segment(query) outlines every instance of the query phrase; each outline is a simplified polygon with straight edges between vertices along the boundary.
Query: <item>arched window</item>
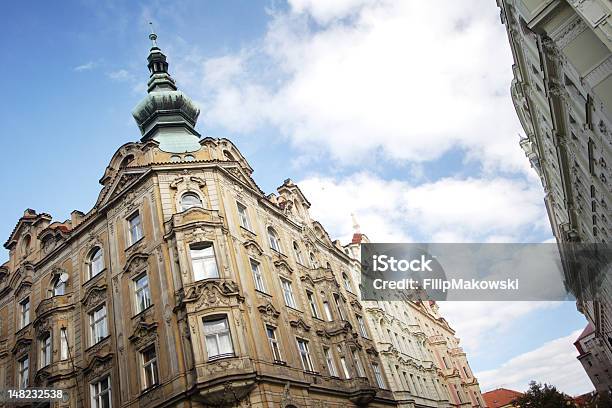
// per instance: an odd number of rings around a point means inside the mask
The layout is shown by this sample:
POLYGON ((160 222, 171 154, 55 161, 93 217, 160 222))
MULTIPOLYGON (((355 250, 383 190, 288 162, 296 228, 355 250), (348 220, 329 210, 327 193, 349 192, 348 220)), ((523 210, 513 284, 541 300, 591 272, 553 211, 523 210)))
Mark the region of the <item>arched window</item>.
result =
POLYGON ((60 296, 65 294, 66 290, 66 282, 61 280, 59 275, 53 280, 52 295, 55 296, 60 296))
POLYGON ((191 192, 186 192, 188 193, 183 194, 181 198, 181 210, 184 211, 193 207, 202 207, 202 201, 199 196, 195 193, 191 192))
POLYGON ((294 240, 293 245, 294 253, 296 260, 298 263, 303 265, 304 263, 301 250, 298 244, 294 240))
POLYGON ((102 250, 98 246, 90 253, 89 260, 89 278, 93 277, 100 273, 104 268, 104 262, 102 250))
POLYGON ((270 244, 271 249, 280 253, 281 252, 280 241, 278 236, 276 232, 272 227, 268 227, 267 231, 268 231, 269 244, 270 244))
POLYGON ((352 285, 351 285, 349 277, 344 273, 343 272, 342 276, 345 288, 347 291, 352 292, 352 285))
POLYGON ((187 162, 193 162, 195 161, 195 157, 192 155, 185 155, 184 157, 184 161, 187 162))
POLYGON ((234 157, 229 151, 225 150, 223 150, 224 157, 229 161, 236 161, 234 157))
POLYGON ((31 239, 30 235, 26 235, 23 239, 22 242, 22 250, 23 254, 26 254, 29 250, 31 242, 31 239))
POLYGON ((310 260, 311 268, 315 269, 318 268, 319 265, 314 254, 315 253, 310 252, 309 256, 310 260))

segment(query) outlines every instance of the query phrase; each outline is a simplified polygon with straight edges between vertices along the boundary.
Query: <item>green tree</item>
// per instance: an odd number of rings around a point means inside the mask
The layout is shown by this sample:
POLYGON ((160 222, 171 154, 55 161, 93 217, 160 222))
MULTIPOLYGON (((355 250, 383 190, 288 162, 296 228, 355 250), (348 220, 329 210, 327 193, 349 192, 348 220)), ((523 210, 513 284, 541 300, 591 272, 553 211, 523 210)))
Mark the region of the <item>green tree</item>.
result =
POLYGON ((529 389, 521 396, 517 398, 512 402, 513 406, 523 408, 552 408, 573 407, 574 405, 571 397, 557 390, 556 387, 551 385, 538 383, 531 381, 529 385, 529 389))

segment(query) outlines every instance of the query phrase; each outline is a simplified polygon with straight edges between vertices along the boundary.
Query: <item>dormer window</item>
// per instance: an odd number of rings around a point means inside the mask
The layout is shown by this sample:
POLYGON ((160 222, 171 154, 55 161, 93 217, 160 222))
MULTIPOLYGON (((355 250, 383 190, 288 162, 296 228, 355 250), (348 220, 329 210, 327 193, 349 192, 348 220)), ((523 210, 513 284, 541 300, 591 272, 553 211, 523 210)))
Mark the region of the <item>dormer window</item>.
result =
POLYGON ((191 192, 189 192, 182 195, 181 200, 181 211, 185 211, 189 209, 194 207, 198 207, 202 208, 203 206, 202 201, 199 196, 195 193, 191 192))

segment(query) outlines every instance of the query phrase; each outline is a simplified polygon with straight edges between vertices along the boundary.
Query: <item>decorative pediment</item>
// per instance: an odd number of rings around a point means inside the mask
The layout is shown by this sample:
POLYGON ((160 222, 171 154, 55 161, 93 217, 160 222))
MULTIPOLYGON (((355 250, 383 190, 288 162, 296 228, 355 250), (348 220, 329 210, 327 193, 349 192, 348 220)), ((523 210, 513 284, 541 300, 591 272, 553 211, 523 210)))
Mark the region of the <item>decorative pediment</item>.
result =
POLYGON ((344 321, 339 324, 337 324, 331 327, 327 327, 317 330, 316 332, 318 336, 329 338, 343 334, 348 334, 353 331, 352 326, 348 321, 344 321))
POLYGON ((32 339, 30 338, 25 338, 24 337, 17 339, 17 340, 11 350, 12 354, 17 356, 25 352, 29 351, 32 343, 32 339))
POLYGON ((147 323, 141 320, 137 323, 135 328, 132 334, 129 339, 135 346, 138 350, 142 347, 155 341, 157 337, 157 323, 147 323))
POLYGON ((315 284, 315 283, 311 276, 307 274, 303 274, 300 276, 300 280, 305 283, 309 284, 310 286, 314 286, 315 284))
POLYGON ((294 320, 290 321, 290 325, 295 328, 299 331, 303 331, 306 332, 310 331, 310 326, 301 318, 296 319, 298 320, 294 320))
MULTIPOLYGON (((114 180, 107 188, 103 189, 96 205, 101 206, 113 200, 113 199, 121 194, 138 180, 139 180, 146 171, 142 169, 131 169, 128 171, 124 171, 116 175, 114 180)), ((133 201, 131 198, 125 201, 133 201)))
POLYGON ((288 274, 292 274, 293 272, 293 268, 283 259, 279 259, 274 261, 274 265, 279 271, 280 272, 284 272, 288 274))
POLYGON ((259 244, 254 240, 249 240, 243 243, 244 247, 250 255, 255 256, 259 256, 263 254, 263 250, 259 244))
POLYGON ((378 352, 374 347, 370 347, 366 349, 366 353, 370 355, 377 356, 378 356, 379 353, 378 352))
POLYGON ((112 363, 113 353, 108 353, 102 356, 98 355, 94 355, 91 359, 87 365, 83 370, 85 374, 88 379, 99 377, 112 368, 112 363))
POLYGON ((238 285, 234 282, 230 280, 214 279, 201 281, 196 283, 186 289, 182 298, 182 302, 189 304, 195 304, 195 308, 198 309, 203 307, 228 306, 244 301, 244 297, 240 294, 238 285))
POLYGON ((99 286, 93 286, 88 289, 80 302, 87 307, 95 305, 102 302, 102 301, 106 300, 107 296, 107 285, 103 285, 99 286))
POLYGON ((21 297, 27 292, 29 291, 32 285, 30 281, 23 279, 15 289, 14 296, 15 294, 15 298, 19 299, 21 297))
POLYGON ((130 275, 134 274, 139 273, 147 269, 148 265, 148 261, 149 255, 139 252, 138 252, 131 255, 127 261, 123 269, 123 273, 129 273, 130 275))
POLYGON ((198 176, 180 176, 175 178, 170 185, 170 188, 177 189, 180 183, 185 183, 185 188, 188 189, 192 188, 194 186, 201 188, 206 185, 206 181, 198 176))
POLYGON ((363 308, 359 301, 355 299, 352 299, 350 303, 353 308, 353 309, 361 311, 363 308))
POLYGON ((266 317, 274 319, 276 319, 279 317, 280 313, 274 306, 272 303, 268 302, 266 303, 261 305, 257 308, 262 315, 264 315, 264 319, 266 317))

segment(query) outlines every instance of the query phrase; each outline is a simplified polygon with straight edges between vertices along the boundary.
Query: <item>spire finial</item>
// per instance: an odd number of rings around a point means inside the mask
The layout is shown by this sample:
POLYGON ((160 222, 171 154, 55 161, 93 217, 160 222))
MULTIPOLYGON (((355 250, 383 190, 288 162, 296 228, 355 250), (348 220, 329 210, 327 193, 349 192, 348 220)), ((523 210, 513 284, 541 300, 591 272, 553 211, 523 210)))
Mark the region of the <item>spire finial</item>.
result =
POLYGON ((356 219, 356 217, 354 213, 351 213, 352 220, 353 224, 353 232, 359 234, 360 232, 360 226, 356 219))
POLYGON ((154 30, 153 23, 151 22, 149 22, 149 24, 151 28, 151 32, 149 35, 149 39, 150 39, 152 43, 152 47, 156 48, 157 47, 158 47, 156 40, 157 40, 157 36, 154 30))

